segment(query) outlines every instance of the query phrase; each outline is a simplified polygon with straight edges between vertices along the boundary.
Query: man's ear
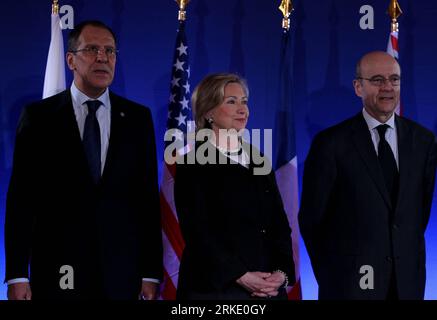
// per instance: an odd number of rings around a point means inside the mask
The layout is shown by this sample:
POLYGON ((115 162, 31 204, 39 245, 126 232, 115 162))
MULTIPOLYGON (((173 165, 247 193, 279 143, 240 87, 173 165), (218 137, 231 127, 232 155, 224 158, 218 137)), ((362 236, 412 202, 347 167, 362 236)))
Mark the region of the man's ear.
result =
POLYGON ((358 79, 354 79, 353 81, 353 85, 355 92, 355 93, 358 97, 362 97, 362 84, 360 80, 358 79))
POLYGON ((66 57, 66 61, 68 66, 71 71, 76 70, 76 67, 74 61, 74 54, 70 52, 67 52, 66 57))

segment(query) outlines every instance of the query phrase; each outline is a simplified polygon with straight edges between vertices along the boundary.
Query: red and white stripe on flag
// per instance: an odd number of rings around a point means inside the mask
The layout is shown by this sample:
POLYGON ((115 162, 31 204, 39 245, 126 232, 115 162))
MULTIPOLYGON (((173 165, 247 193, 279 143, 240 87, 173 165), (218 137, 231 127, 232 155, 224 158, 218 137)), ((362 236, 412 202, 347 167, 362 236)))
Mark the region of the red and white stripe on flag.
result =
POLYGON ((161 298, 165 300, 176 300, 176 291, 178 280, 179 265, 185 243, 181 234, 177 217, 174 199, 174 183, 175 165, 164 164, 163 169, 163 175, 160 193, 161 215, 162 233, 164 252, 164 267, 165 265, 163 287, 161 290, 161 298))

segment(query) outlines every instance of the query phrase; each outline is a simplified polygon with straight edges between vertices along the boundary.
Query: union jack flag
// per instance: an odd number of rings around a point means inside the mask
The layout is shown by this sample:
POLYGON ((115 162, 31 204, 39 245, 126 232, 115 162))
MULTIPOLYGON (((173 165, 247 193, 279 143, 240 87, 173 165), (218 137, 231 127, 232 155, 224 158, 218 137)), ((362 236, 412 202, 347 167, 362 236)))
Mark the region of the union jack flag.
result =
MULTIPOLYGON (((399 60, 399 41, 398 43, 399 36, 399 32, 398 23, 392 21, 392 29, 390 35, 389 33, 389 38, 386 52, 392 56, 396 59, 399 60)), ((389 10, 394 10, 393 12, 396 16, 400 16, 402 13, 402 11, 398 2, 393 0, 390 5, 389 10)), ((401 117, 403 114, 403 107, 401 102, 401 100, 395 110, 396 114, 400 115, 401 117)))

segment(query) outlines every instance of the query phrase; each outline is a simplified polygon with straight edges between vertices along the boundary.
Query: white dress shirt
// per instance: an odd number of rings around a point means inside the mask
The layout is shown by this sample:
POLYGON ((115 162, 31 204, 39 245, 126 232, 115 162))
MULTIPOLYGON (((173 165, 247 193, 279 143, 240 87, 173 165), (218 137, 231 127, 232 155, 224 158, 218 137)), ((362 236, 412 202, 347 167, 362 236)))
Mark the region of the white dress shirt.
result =
POLYGON ((386 131, 385 138, 389 145, 392 151, 398 168, 399 170, 399 162, 397 134, 395 120, 395 116, 394 114, 388 119, 386 123, 382 123, 374 118, 363 108, 362 112, 365 120, 369 129, 374 147, 377 154, 378 154, 378 146, 380 139, 378 132, 376 128, 380 125, 385 124, 389 126, 386 131))

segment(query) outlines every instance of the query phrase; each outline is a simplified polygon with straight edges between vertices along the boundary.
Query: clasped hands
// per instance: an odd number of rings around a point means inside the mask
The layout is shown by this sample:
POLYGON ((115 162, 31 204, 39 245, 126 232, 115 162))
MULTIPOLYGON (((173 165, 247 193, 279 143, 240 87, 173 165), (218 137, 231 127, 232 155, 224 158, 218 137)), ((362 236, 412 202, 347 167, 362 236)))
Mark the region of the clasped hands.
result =
POLYGON ((285 281, 285 277, 283 273, 277 272, 270 273, 257 271, 255 272, 247 272, 235 281, 240 285, 248 291, 251 292, 253 297, 263 297, 268 298, 273 296, 277 296, 279 292, 279 288, 283 285, 285 281))

